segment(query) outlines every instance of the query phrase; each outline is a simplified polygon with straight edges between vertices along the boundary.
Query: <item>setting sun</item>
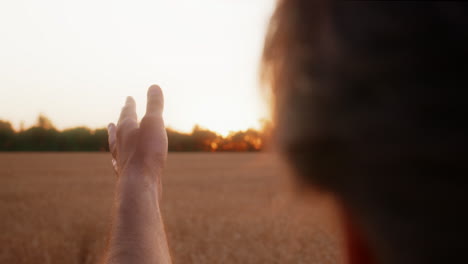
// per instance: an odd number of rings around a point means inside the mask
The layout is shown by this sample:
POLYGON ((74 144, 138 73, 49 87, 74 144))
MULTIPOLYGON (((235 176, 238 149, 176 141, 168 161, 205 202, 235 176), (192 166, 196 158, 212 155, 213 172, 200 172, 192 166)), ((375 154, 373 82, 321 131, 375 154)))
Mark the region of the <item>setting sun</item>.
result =
POLYGON ((273 0, 249 1, 245 0, 159 1, 65 1, 57 0, 35 1, 11 1, 0 5, 0 32, 2 36, 2 48, 0 52, 0 93, 0 119, 10 120, 17 129, 22 122, 25 126, 32 125, 40 112, 48 116, 59 129, 76 126, 103 127, 109 122, 114 121, 127 95, 134 96, 138 105, 137 109, 140 116, 144 113, 145 92, 149 85, 156 83, 163 88, 165 96, 165 118, 168 127, 187 132, 196 124, 227 136, 230 131, 259 127, 259 120, 268 116, 258 88, 257 71, 266 26, 274 4, 273 0))

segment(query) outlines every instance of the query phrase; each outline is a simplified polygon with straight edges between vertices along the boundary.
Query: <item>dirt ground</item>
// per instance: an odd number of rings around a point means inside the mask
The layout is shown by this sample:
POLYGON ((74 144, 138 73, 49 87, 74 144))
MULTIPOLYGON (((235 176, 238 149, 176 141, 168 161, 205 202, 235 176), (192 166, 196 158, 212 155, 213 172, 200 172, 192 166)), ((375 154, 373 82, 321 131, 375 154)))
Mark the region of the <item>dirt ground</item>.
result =
MULTIPOLYGON (((339 249, 340 237, 332 208, 328 199, 317 195, 310 197, 298 196, 289 183, 290 177, 277 158, 273 154, 243 153, 170 153, 163 181, 163 216, 165 220, 169 242, 174 263, 339 263, 340 255, 339 249)), ((0 153, 0 263, 30 264, 35 263, 99 263, 102 252, 105 248, 110 219, 116 177, 111 169, 110 154, 103 153, 0 153)))

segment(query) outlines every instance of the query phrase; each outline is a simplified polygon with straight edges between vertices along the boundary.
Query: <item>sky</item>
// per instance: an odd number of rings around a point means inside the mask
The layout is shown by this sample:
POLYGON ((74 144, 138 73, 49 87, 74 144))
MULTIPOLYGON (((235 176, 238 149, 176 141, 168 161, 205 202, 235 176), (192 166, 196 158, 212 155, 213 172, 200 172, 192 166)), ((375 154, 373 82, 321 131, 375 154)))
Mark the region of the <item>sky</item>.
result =
POLYGON ((147 88, 152 84, 160 84, 165 96, 165 109, 164 116, 167 126, 186 132, 190 131, 195 123, 225 135, 230 131, 259 127, 259 120, 268 117, 267 103, 263 98, 258 79, 258 66, 268 21, 274 6, 274 0, 140 0, 128 1, 106 0, 16 0, 12 1, 0 1, 0 119, 11 121, 15 128, 19 128, 21 121, 27 127, 34 124, 39 113, 46 114, 59 129, 81 126, 99 128, 116 121, 126 96, 131 95, 137 102, 137 111, 140 119, 144 113, 147 88))

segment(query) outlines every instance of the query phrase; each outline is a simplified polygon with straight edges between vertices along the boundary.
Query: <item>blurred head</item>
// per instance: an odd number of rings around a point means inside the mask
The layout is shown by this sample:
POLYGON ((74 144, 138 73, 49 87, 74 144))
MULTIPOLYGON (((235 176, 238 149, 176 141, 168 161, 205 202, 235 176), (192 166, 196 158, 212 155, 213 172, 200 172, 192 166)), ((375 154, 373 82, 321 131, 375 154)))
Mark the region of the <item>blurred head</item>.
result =
POLYGON ((272 87, 277 144, 303 185, 313 186, 335 194, 345 213, 350 263, 445 263, 459 258, 468 251, 465 243, 467 218, 463 212, 467 202, 465 175, 467 175, 466 104, 462 91, 468 84, 468 6, 462 3, 429 2, 280 0, 270 24, 263 56, 263 77, 272 87))

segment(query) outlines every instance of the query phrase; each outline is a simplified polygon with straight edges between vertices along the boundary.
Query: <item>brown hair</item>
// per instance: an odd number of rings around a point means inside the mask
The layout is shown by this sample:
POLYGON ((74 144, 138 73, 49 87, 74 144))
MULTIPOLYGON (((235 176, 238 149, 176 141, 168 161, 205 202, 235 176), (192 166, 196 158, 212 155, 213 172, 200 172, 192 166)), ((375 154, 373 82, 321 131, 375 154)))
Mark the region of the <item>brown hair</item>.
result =
POLYGON ((281 0, 272 18, 266 39, 263 57, 263 78, 272 85, 277 144, 302 181, 332 192, 350 209, 363 227, 381 263, 437 263, 454 261, 467 252, 465 243, 467 218, 459 213, 468 201, 465 193, 464 176, 467 171, 466 104, 461 92, 468 84, 468 6, 459 3, 380 1, 333 1, 281 0))

